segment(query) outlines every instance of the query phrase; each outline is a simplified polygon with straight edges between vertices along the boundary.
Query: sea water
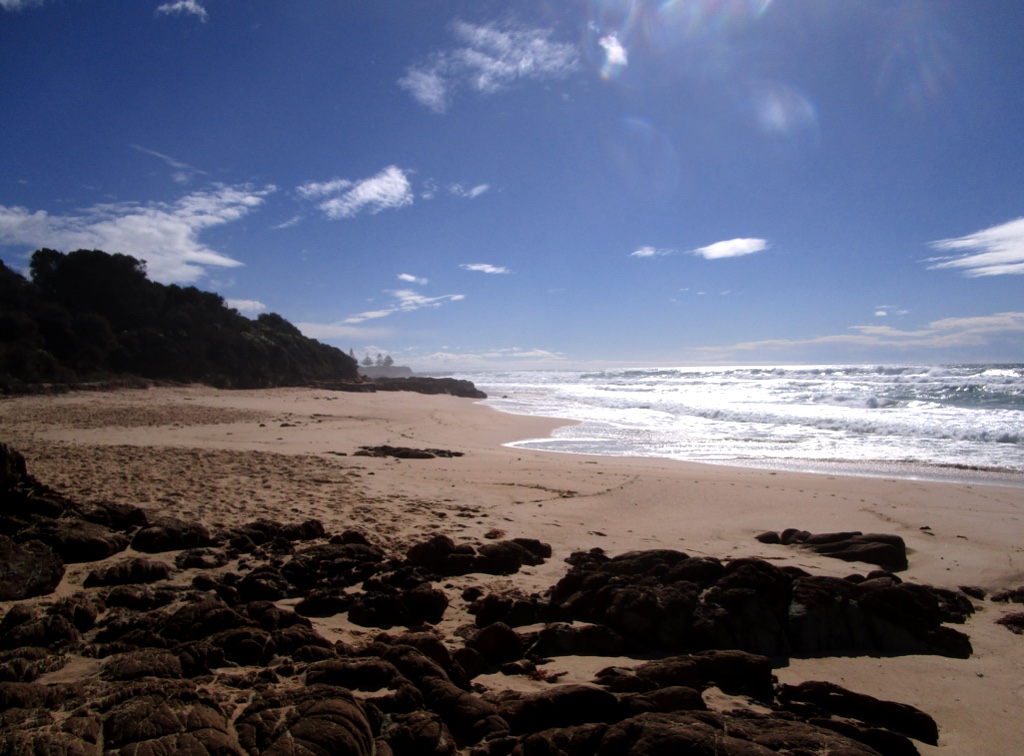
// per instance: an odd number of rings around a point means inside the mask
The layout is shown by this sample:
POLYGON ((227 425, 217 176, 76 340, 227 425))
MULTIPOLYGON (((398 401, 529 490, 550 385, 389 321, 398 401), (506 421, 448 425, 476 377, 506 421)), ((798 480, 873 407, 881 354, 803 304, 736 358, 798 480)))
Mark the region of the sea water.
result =
POLYGON ((655 457, 795 470, 848 472, 930 478, 986 479, 1020 484, 1024 479, 1024 364, 1003 365, 714 367, 460 373, 488 394, 487 404, 510 413, 555 417, 576 421, 556 430, 552 437, 517 441, 513 447, 597 455, 655 457))

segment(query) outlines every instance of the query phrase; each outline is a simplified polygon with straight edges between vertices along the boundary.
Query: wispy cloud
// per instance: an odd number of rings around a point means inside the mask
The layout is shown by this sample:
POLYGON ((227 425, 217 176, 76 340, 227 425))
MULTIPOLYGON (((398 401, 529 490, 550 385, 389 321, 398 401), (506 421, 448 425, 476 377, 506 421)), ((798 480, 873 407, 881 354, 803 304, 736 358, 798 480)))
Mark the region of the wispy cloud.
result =
POLYGON ((930 258, 926 262, 932 262, 931 269, 953 268, 962 269, 967 276, 974 277, 1014 274, 1024 274, 1024 217, 957 238, 942 240, 931 243, 932 248, 940 251, 963 253, 954 256, 930 258))
POLYGON ((193 192, 172 203, 124 203, 97 205, 74 214, 52 215, 43 210, 32 212, 25 208, 0 206, 0 243, 71 250, 83 248, 125 253, 146 261, 150 278, 163 283, 191 283, 203 276, 207 267, 237 267, 241 263, 206 246, 198 238, 203 231, 241 218, 263 203, 266 196, 276 190, 272 185, 258 190, 248 185, 216 186, 209 190, 193 192))
POLYGON ((420 285, 425 285, 429 282, 428 279, 417 277, 411 274, 401 273, 396 277, 400 280, 404 282, 420 285))
POLYGON ((477 185, 467 189, 461 184, 457 183, 449 186, 449 192, 453 195, 470 199, 474 199, 489 190, 490 186, 486 183, 477 185))
POLYGON ((241 314, 257 314, 266 311, 267 308, 265 304, 257 300, 245 299, 226 299, 225 301, 228 307, 238 310, 241 314))
POLYGON ((207 19, 208 15, 206 10, 199 0, 177 0, 173 2, 164 3, 157 7, 156 12, 159 14, 171 15, 169 14, 180 14, 195 15, 204 23, 207 19))
POLYGON ((323 199, 318 206, 329 219, 351 218, 365 211, 373 215, 385 209, 396 209, 413 203, 414 197, 410 182, 405 172, 392 164, 372 177, 356 181, 345 179, 336 179, 326 182, 309 182, 296 188, 298 193, 308 199, 323 199))
POLYGON ((460 268, 468 271, 481 272, 488 274, 507 274, 511 272, 507 267, 501 266, 496 266, 485 263, 476 263, 472 264, 461 264, 460 268))
POLYGON ((708 260, 737 257, 757 253, 767 248, 767 241, 759 238, 736 238, 728 240, 721 241, 693 250, 693 254, 703 257, 708 260))
POLYGON ((445 295, 434 297, 428 297, 412 290, 405 289, 388 291, 394 301, 389 305, 380 309, 359 313, 344 319, 343 324, 354 325, 367 321, 386 317, 398 313, 406 313, 425 308, 436 308, 447 302, 461 301, 465 298, 463 294, 445 295))
POLYGON ((656 248, 652 246, 642 246, 630 254, 630 256, 640 258, 648 258, 664 256, 674 254, 677 250, 669 248, 656 248))
POLYGON ((173 180, 178 183, 186 183, 197 174, 202 175, 210 175, 205 171, 201 170, 181 161, 160 152, 146 148, 136 144, 131 144, 131 148, 141 153, 158 158, 176 171, 172 175, 173 180))
POLYGON ((769 354, 782 352, 796 353, 808 347, 842 346, 864 348, 873 350, 886 349, 904 351, 910 349, 943 350, 985 347, 1001 338, 1024 339, 1024 312, 1005 312, 992 315, 941 319, 933 321, 920 329, 906 330, 886 325, 857 325, 850 328, 851 333, 832 334, 803 339, 781 339, 744 342, 729 346, 701 348, 697 351, 710 359, 735 359, 738 355, 756 353, 769 354))
POLYGON ((429 354, 418 355, 409 359, 418 367, 429 369, 458 369, 462 370, 506 368, 525 369, 555 367, 566 364, 567 360, 563 353, 537 348, 522 348, 518 347, 490 349, 477 351, 460 351, 445 347, 440 350, 429 354))
POLYGON ((541 80, 565 76, 579 67, 579 53, 575 45, 552 41, 552 30, 525 28, 509 24, 478 25, 457 21, 452 26, 453 33, 461 45, 455 49, 436 53, 425 62, 412 66, 398 83, 423 105, 437 113, 445 112, 455 92, 463 86, 482 93, 496 92, 521 79, 541 80))
POLYGON ((8 11, 17 11, 25 8, 43 4, 42 3, 46 0, 0 0, 0 9, 8 11))
POLYGON ((346 322, 316 323, 311 322, 302 322, 293 324, 305 335, 310 338, 326 341, 335 341, 346 340, 355 341, 385 339, 393 334, 393 329, 378 327, 364 327, 351 325, 346 322))

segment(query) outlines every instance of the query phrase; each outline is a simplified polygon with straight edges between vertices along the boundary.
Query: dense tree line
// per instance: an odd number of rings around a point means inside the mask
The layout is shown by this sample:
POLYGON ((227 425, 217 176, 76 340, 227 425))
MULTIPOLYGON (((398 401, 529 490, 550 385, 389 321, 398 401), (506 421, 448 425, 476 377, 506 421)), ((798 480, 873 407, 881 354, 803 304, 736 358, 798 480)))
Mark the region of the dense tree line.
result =
POLYGON ((39 383, 73 383, 125 376, 184 382, 200 382, 220 387, 251 388, 308 384, 313 381, 357 379, 357 362, 343 351, 303 336, 299 330, 278 314, 262 314, 252 321, 227 306, 221 296, 189 286, 165 285, 148 280, 144 262, 125 254, 109 254, 96 250, 79 250, 66 254, 50 249, 39 249, 31 256, 30 281, 0 262, 0 389, 6 392, 22 390, 39 383))

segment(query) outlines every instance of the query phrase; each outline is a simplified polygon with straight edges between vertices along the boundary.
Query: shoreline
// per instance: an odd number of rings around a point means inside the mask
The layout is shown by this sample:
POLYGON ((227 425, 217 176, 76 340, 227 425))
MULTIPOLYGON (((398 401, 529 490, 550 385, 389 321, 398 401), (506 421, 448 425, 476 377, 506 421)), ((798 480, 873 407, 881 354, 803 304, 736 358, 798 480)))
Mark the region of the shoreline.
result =
MULTIPOLYGON (((486 543, 489 532, 550 542, 553 557, 513 576, 449 580, 454 605, 464 587, 543 593, 564 575, 569 554, 599 547, 610 555, 662 547, 725 560, 749 556, 835 578, 871 570, 870 565, 842 562, 800 549, 757 542, 756 534, 792 527, 816 533, 855 531, 897 534, 906 542, 910 564, 901 579, 953 589, 972 584, 991 592, 1024 585, 1024 496, 1018 487, 790 472, 663 459, 557 454, 502 445, 551 432, 566 420, 510 414, 471 400, 415 394, 344 394, 312 388, 225 392, 197 386, 7 399, 0 400, 0 422, 8 443, 25 455, 30 473, 46 484, 81 499, 133 502, 154 512, 229 526, 267 516, 284 521, 318 517, 330 533, 356 527, 389 548, 402 548, 433 533, 447 533, 458 543, 486 543), (417 460, 353 456, 362 445, 451 449, 465 456, 417 460)), ((921 753, 994 753, 1024 750, 1024 734, 1015 722, 1024 690, 1024 640, 994 622, 1015 607, 984 601, 962 629, 972 640, 975 652, 968 660, 929 656, 795 658, 774 672, 783 683, 829 679, 859 692, 916 706, 936 718, 942 731, 939 748, 919 744, 921 753)), ((589 682, 597 669, 625 660, 564 657, 556 664, 567 682, 589 682)), ((367 634, 339 617, 315 621, 316 629, 329 638, 364 644, 367 634)), ((501 675, 484 679, 484 685, 536 690, 549 684, 501 675)), ((467 617, 452 607, 438 629, 450 639, 467 617)), ((70 565, 61 593, 68 595, 80 586, 87 566, 70 565)))

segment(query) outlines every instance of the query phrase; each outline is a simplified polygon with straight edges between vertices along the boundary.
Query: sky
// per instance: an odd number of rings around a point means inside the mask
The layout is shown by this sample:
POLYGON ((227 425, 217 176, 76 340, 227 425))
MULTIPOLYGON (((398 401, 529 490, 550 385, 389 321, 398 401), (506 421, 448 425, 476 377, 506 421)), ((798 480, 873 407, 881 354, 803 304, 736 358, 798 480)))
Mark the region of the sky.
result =
POLYGON ((426 371, 655 365, 1024 362, 1024 4, 1017 0, 596 0, 494 2, 307 0, 0 0, 0 260, 25 274, 34 249, 100 249, 145 259, 150 279, 215 291, 246 317, 275 311, 320 341, 426 371))

